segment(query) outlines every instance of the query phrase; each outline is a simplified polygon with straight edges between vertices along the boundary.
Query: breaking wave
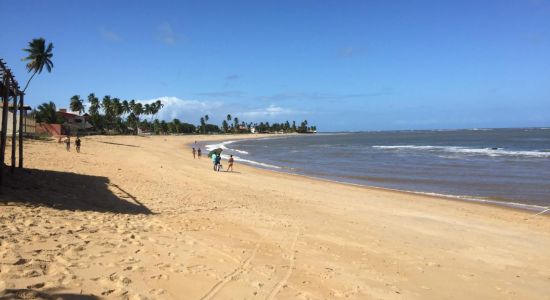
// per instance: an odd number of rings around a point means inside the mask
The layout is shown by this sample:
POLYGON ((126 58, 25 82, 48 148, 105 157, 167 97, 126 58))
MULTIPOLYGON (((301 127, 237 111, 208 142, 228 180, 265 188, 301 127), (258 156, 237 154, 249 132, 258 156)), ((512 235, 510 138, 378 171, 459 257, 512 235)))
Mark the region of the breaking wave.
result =
MULTIPOLYGON (((205 145, 207 152, 211 151, 215 149, 220 148, 227 152, 237 153, 245 155, 249 154, 248 152, 243 150, 230 148, 226 146, 233 143, 236 141, 226 141, 221 143, 211 144, 205 145)), ((242 162, 263 167, 268 168, 277 169, 281 169, 281 167, 274 165, 260 162, 243 158, 243 157, 232 154, 236 162, 242 162)), ((229 155, 221 153, 222 159, 228 159, 229 155)))
POLYGON ((547 150, 535 151, 507 150, 503 148, 472 148, 456 146, 429 146, 407 145, 393 145, 391 146, 371 146, 374 148, 392 150, 410 150, 427 151, 436 152, 457 153, 473 155, 481 155, 497 157, 500 156, 529 157, 550 158, 550 151, 547 150))

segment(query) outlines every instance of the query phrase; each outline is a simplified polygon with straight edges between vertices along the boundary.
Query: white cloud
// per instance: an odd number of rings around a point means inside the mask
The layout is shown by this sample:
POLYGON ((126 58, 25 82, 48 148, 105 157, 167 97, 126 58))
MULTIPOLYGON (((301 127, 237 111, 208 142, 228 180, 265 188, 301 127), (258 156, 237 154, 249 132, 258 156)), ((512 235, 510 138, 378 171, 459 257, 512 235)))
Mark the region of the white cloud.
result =
MULTIPOLYGON (((135 100, 143 104, 152 103, 159 100, 165 105, 155 117, 156 119, 170 121, 176 118, 183 122, 198 124, 201 117, 205 115, 209 115, 210 119, 209 123, 219 125, 225 119, 227 114, 237 117, 241 120, 247 122, 273 121, 278 117, 296 114, 295 110, 274 105, 270 105, 263 108, 259 108, 247 109, 235 103, 226 103, 218 101, 191 100, 170 96, 164 96, 150 99, 135 100)), ((307 112, 300 111, 301 116, 307 112)))
POLYGON ((165 44, 170 45, 174 44, 177 41, 178 37, 175 33, 171 25, 167 22, 164 22, 159 25, 157 29, 160 40, 164 42, 165 44))
POLYGON ((236 116, 237 115, 254 119, 263 117, 266 118, 276 117, 282 115, 287 115, 292 114, 295 112, 293 110, 273 105, 269 105, 268 107, 264 108, 255 109, 247 111, 237 113, 236 116))
POLYGON ((138 102, 144 103, 152 103, 159 100, 164 104, 164 106, 155 118, 168 121, 178 118, 183 122, 193 123, 193 124, 197 123, 201 116, 206 114, 211 115, 220 109, 223 105, 221 102, 213 101, 187 100, 176 97, 163 96, 147 100, 138 100, 138 102))

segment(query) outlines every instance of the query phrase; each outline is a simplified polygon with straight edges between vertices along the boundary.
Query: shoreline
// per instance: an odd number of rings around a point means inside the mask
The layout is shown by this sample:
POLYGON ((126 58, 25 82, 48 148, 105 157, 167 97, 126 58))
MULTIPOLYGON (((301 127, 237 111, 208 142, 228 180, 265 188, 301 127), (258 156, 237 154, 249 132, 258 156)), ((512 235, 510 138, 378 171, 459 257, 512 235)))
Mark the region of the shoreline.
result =
MULTIPOLYGON (((375 189, 417 195, 432 197, 432 198, 477 204, 493 207, 505 208, 525 212, 530 212, 536 215, 550 216, 550 206, 545 207, 539 205, 527 204, 516 202, 508 202, 489 199, 478 198, 464 195, 443 194, 419 191, 406 190, 396 189, 378 186, 355 183, 320 177, 312 175, 288 172, 279 167, 276 169, 272 167, 265 166, 266 164, 262 162, 250 163, 250 160, 246 160, 241 162, 251 167, 268 171, 289 175, 302 177, 311 179, 364 188, 369 189, 375 189)), ((287 135, 279 135, 272 137, 262 137, 227 139, 222 139, 209 141, 209 143, 214 143, 221 144, 229 142, 236 142, 242 140, 258 140, 288 136, 296 136, 296 134, 289 134, 287 135)), ((192 148, 192 143, 188 145, 192 148)), ((206 147, 210 144, 206 144, 204 146, 206 147)))

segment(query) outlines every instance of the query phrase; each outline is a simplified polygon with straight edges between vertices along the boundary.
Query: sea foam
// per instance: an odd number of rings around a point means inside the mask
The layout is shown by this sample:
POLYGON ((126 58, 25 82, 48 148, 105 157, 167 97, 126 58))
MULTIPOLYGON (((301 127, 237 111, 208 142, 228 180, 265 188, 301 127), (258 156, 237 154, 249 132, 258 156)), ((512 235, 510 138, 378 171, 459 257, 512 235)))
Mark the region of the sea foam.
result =
MULTIPOLYGON (((236 141, 226 141, 221 143, 211 144, 205 145, 205 147, 208 152, 218 148, 222 149, 228 152, 234 152, 245 155, 249 154, 248 152, 243 150, 230 148, 226 146, 233 143, 236 141)), ((243 158, 240 156, 232 155, 236 162, 242 162, 263 167, 268 168, 277 169, 281 169, 281 167, 274 165, 260 162, 243 158)), ((224 159, 229 159, 229 155, 222 153, 221 157, 224 159)))
POLYGON ((407 145, 402 145, 382 146, 379 145, 371 147, 379 149, 398 150, 413 150, 439 152, 458 153, 474 155, 483 155, 496 157, 501 156, 531 157, 544 158, 550 158, 550 152, 542 151, 536 151, 506 150, 502 148, 471 148, 455 146, 429 146, 407 145))

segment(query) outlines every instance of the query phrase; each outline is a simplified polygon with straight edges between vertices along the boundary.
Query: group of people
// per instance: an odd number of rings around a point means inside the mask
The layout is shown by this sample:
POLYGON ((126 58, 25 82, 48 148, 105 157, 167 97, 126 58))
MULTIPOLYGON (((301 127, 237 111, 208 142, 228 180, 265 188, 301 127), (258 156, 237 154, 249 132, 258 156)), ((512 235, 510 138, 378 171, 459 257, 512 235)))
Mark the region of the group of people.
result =
MULTIPOLYGON (((223 167, 221 163, 221 154, 219 154, 213 153, 212 156, 213 167, 214 171, 218 171, 219 172, 223 167)), ((228 160, 228 166, 226 170, 226 172, 231 171, 229 170, 233 171, 233 166, 234 160, 233 155, 230 155, 229 159, 228 160)))
POLYGON ((201 158, 202 152, 200 146, 197 150, 194 146, 192 149, 193 156, 195 160, 196 158, 200 159, 201 158))
MULTIPOLYGON (((75 148, 78 154, 79 152, 80 154, 81 142, 81 141, 79 137, 77 135, 75 142, 75 148)), ((65 140, 64 142, 66 146, 66 150, 69 151, 70 151, 71 145, 71 139, 69 134, 65 140)))
MULTIPOLYGON (((214 171, 218 171, 219 172, 223 167, 221 163, 221 154, 212 153, 212 157, 213 167, 214 171)), ((198 146, 196 140, 192 148, 192 154, 194 159, 200 159, 202 155, 202 151, 200 147, 198 146)), ((233 155, 230 155, 229 159, 228 160, 228 166, 226 170, 226 172, 231 171, 233 171, 233 166, 234 160, 233 155)))

